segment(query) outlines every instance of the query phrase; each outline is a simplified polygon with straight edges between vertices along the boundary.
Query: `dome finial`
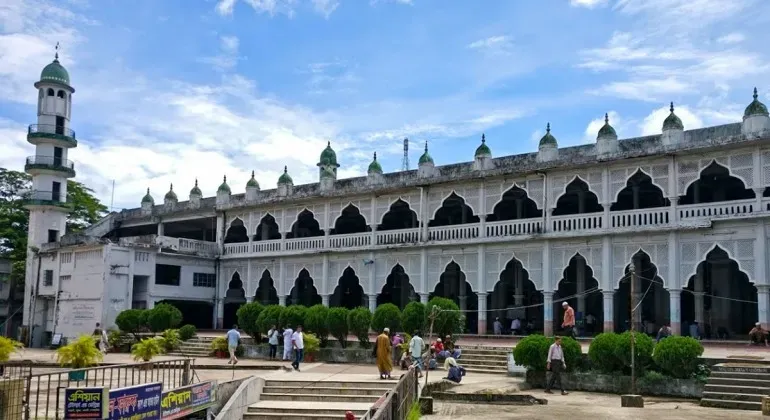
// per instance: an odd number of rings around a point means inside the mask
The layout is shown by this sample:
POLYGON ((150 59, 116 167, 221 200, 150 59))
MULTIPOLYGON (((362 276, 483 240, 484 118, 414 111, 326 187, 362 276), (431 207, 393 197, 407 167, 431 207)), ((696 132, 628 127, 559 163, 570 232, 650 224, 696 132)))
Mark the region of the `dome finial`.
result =
POLYGON ((195 182, 195 187, 198 187, 198 181, 196 177, 195 182))
POLYGON ((670 112, 673 113, 674 113, 674 107, 673 100, 670 104, 670 112))
POLYGON ((255 172, 256 171, 252 170, 251 175, 252 179, 253 178, 255 177, 255 172))
POLYGON ((227 182, 226 179, 226 175, 224 175, 223 178, 223 182, 226 183, 227 182))
POLYGON ((60 47, 59 41, 58 43, 57 41, 55 48, 55 61, 58 61, 59 55, 58 56, 58 51, 60 47))
POLYGON ((549 123, 548 121, 546 130, 547 134, 550 133, 551 129, 550 128, 550 121, 549 123))
POLYGON ((377 152, 375 151, 373 155, 373 160, 376 161, 377 159, 377 152))
POLYGON ((327 147, 330 147, 330 142, 331 141, 327 140, 327 147))
POLYGON ((151 193, 150 192, 150 188, 148 186, 147 190, 147 194, 151 193))
POLYGON ((171 183, 170 186, 170 191, 173 191, 173 183, 171 183))
POLYGON ((758 99, 758 91, 756 87, 754 87, 753 95, 753 99, 756 100, 758 99))
POLYGON ((428 151, 428 143, 426 140, 424 150, 426 154, 428 151))
POLYGON ((608 113, 605 113, 605 123, 608 124, 609 122, 609 120, 608 113))
POLYGON ((486 134, 482 133, 482 137, 481 139, 482 143, 485 143, 485 135, 486 134))

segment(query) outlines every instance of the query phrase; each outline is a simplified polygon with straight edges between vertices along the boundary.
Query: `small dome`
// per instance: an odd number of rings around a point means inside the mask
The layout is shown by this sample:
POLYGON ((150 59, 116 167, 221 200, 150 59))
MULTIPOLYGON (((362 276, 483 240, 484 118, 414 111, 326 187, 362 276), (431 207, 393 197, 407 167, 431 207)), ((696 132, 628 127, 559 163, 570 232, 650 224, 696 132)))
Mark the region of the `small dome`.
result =
POLYGON ((550 123, 547 123, 547 125, 546 134, 540 139, 539 144, 539 148, 552 146, 558 148, 558 144, 556 139, 551 133, 550 127, 550 123))
POLYGON ((147 192, 145 196, 142 198, 141 203, 143 204, 147 203, 154 204, 154 200, 150 193, 150 189, 148 188, 147 187, 147 192))
POLYGON ((336 153, 331 147, 329 142, 327 142, 327 146, 322 152, 320 156, 319 165, 323 165, 338 166, 336 153))
POLYGON ((481 145, 476 149, 474 157, 491 157, 492 154, 490 148, 486 145, 485 140, 485 134, 482 134, 481 145))
POLYGON ((380 164, 377 160, 377 155, 375 151, 374 153, 373 160, 369 165, 367 173, 370 174, 376 173, 377 174, 382 174, 383 170, 380 164))
POLYGON ((226 180, 226 176, 223 177, 223 182, 218 188, 217 193, 224 193, 231 194, 231 190, 226 180))
POLYGON ((608 113, 605 113, 605 123, 599 130, 597 138, 608 136, 617 137, 617 135, 615 130, 609 123, 608 113))
POLYGON ((41 73, 40 80, 42 82, 50 82, 64 84, 68 86, 70 85, 70 78, 68 73, 66 69, 62 66, 58 60, 58 52, 53 62, 44 67, 41 73))
POLYGON ((680 130, 684 130, 683 124, 680 118, 675 115, 673 102, 671 102, 670 107, 670 113, 668 117, 664 120, 662 130, 664 131, 673 129, 680 130))
POLYGON ((246 188, 259 188, 259 185, 256 179, 255 178, 255 173, 256 172, 252 171, 251 176, 246 185, 246 188))
POLYGON ((279 178, 278 181, 278 185, 289 184, 293 184, 293 181, 291 177, 288 173, 287 171, 287 167, 285 165, 284 172, 279 178))
POLYGON ((166 194, 164 198, 166 200, 172 200, 177 201, 178 199, 176 194, 173 190, 173 184, 171 184, 170 187, 170 189, 166 194))
POLYGON ((202 196, 202 192, 198 186, 198 182, 196 178, 194 187, 190 190, 190 195, 195 195, 202 196))
POLYGON ((421 165, 426 163, 430 163, 433 164, 434 162, 431 156, 429 155, 428 150, 428 144, 426 140, 424 152, 420 157, 418 163, 421 165))
POLYGON ((336 175, 333 170, 327 167, 321 170, 320 177, 322 179, 334 178, 337 176, 336 175))
POLYGON ((758 99, 758 94, 757 89, 755 86, 753 96, 753 100, 746 108, 744 114, 744 118, 756 115, 769 116, 767 107, 761 102, 758 99))

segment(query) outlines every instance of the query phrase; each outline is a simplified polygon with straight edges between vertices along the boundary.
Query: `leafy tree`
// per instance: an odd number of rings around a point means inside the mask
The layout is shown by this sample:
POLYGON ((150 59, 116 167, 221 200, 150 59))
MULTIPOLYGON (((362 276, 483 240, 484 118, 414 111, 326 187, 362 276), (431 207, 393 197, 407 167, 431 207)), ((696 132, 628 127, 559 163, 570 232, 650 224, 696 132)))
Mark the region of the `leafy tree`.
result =
POLYGON ((348 315, 348 325, 349 331, 353 333, 358 339, 360 347, 368 348, 369 344, 369 332, 372 319, 372 315, 368 308, 363 307, 359 307, 350 311, 348 315))
POLYGON ((459 307, 450 299, 435 297, 428 302, 426 309, 426 333, 430 325, 430 316, 435 315, 433 323, 433 331, 437 336, 442 337, 462 332, 465 324, 465 317, 460 311, 459 307))
POLYGON ((236 313, 238 321, 238 326, 245 331, 248 335, 252 337, 256 343, 259 343, 261 330, 259 327, 257 320, 264 308, 265 307, 258 302, 250 302, 239 307, 236 313))
POLYGON ((391 303, 387 303, 377 307, 372 318, 372 328, 375 332, 380 333, 386 328, 389 328, 392 333, 400 332, 401 326, 401 312, 397 306, 391 303))
POLYGON ((423 303, 414 301, 416 302, 410 302, 404 309, 401 316, 401 323, 404 331, 411 334, 416 330, 422 329, 424 327, 426 318, 426 309, 423 303))
POLYGON ((257 322, 260 331, 268 332, 271 327, 275 326, 280 326, 280 320, 284 307, 277 305, 270 305, 265 307, 258 317, 257 322))
POLYGON ((322 304, 318 304, 311 307, 307 310, 305 319, 304 330, 314 334, 319 338, 321 346, 324 348, 328 340, 329 332, 327 325, 327 319, 329 308, 322 304))
POLYGON ((133 334, 136 340, 138 340, 137 334, 147 328, 147 316, 149 311, 140 309, 129 309, 121 312, 116 317, 115 322, 119 329, 124 332, 133 334))
POLYGON ((336 307, 330 309, 327 315, 327 327, 331 334, 333 336, 339 341, 342 348, 345 348, 347 344, 347 337, 349 332, 348 323, 348 315, 350 311, 346 308, 342 307, 336 307))
POLYGON ((300 305, 292 305, 287 307, 281 312, 280 317, 280 324, 285 328, 290 328, 295 329, 299 325, 304 325, 307 311, 307 307, 300 305))
POLYGON ((72 210, 67 219, 67 233, 75 233, 80 232, 101 219, 107 213, 108 208, 99 201, 94 195, 94 191, 83 184, 76 181, 68 180, 67 189, 67 200, 72 206, 72 210))
POLYGON ((159 303, 154 306, 154 308, 149 310, 147 314, 147 323, 151 331, 158 332, 173 328, 180 324, 182 320, 182 314, 180 310, 171 304, 165 303, 159 303))

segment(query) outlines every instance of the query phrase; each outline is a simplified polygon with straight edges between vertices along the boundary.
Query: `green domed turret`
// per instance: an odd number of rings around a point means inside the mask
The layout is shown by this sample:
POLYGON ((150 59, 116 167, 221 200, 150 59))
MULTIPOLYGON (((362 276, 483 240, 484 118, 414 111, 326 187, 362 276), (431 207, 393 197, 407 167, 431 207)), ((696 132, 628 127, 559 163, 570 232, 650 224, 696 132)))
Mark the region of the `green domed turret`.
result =
POLYGON ((322 179, 327 179, 331 178, 332 179, 336 177, 336 175, 333 170, 327 167, 321 170, 320 177, 322 179))
POLYGON ((198 186, 198 181, 196 178, 194 186, 190 191, 190 195, 195 195, 203 197, 202 196, 202 192, 198 186))
POLYGON ((550 127, 550 123, 547 123, 546 134, 540 139, 539 144, 539 148, 546 147, 557 147, 558 149, 558 144, 556 139, 551 133, 550 127))
POLYGON ((617 135, 615 130, 609 123, 608 113, 605 113, 605 123, 599 130, 597 138, 609 136, 613 137, 617 137, 617 135))
POLYGON ((377 155, 375 151, 374 153, 373 160, 369 165, 367 173, 370 174, 382 174, 383 170, 380 164, 377 160, 377 155))
POLYGON ((224 193, 231 194, 231 190, 226 180, 226 174, 223 178, 223 182, 218 188, 217 193, 224 193))
POLYGON ((259 188, 259 185, 256 179, 255 178, 255 173, 256 172, 252 171, 251 176, 246 185, 246 188, 259 188))
POLYGON ((287 170, 287 166, 285 166, 284 169, 284 173, 279 177, 278 181, 278 185, 291 184, 293 184, 293 181, 287 170))
POLYGON ((69 86, 70 84, 70 78, 67 71, 60 63, 58 59, 58 53, 59 45, 57 42, 56 48, 55 59, 49 64, 45 66, 41 73, 40 82, 47 82, 63 84, 69 86))
POLYGON ((178 201, 177 195, 176 194, 173 190, 173 184, 170 185, 170 190, 168 191, 164 197, 164 200, 169 200, 178 201))
POLYGON ((148 203, 154 205, 154 200, 150 193, 150 189, 148 187, 147 190, 146 195, 142 198, 141 203, 144 204, 148 203))
POLYGON ((330 141, 329 141, 326 148, 321 153, 319 161, 318 166, 338 166, 336 152, 332 149, 330 145, 330 141))
POLYGON ((482 134, 481 143, 481 145, 476 149, 474 157, 491 157, 492 155, 490 148, 485 144, 485 134, 482 134))
POLYGON ((744 118, 756 115, 769 116, 767 107, 761 102, 758 99, 758 94, 757 89, 755 86, 753 96, 753 100, 746 108, 744 114, 744 118))
POLYGON ((428 144, 426 140, 425 146, 424 153, 420 156, 418 164, 423 165, 421 164, 429 163, 434 164, 434 162, 431 156, 429 155, 428 150, 428 144))
POLYGON ((679 117, 675 115, 673 102, 671 102, 670 107, 670 114, 666 118, 663 123, 662 131, 673 129, 680 130, 684 129, 683 123, 679 117))

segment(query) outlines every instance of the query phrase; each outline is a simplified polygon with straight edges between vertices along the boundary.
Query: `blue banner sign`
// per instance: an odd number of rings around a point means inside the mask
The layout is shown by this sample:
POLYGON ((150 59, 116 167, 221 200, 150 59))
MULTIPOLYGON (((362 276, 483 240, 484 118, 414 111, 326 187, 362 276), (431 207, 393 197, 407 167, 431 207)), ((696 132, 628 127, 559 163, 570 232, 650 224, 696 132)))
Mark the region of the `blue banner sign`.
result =
POLYGON ((170 420, 180 418, 212 406, 216 399, 215 392, 216 382, 210 381, 179 388, 165 392, 163 392, 161 402, 161 416, 163 420, 170 420))
POLYGON ((160 406, 162 390, 162 383, 153 383, 112 390, 109 393, 109 420, 160 420, 160 406))
POLYGON ((108 387, 81 387, 77 388, 65 388, 65 396, 64 419, 108 419, 109 391, 108 387))

